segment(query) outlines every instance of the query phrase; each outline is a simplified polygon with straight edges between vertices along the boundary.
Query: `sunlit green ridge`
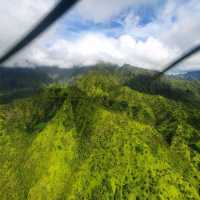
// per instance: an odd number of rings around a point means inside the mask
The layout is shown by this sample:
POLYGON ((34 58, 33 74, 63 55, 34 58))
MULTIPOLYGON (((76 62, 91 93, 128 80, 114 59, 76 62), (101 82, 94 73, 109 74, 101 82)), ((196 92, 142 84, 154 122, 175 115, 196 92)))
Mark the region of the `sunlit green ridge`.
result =
POLYGON ((86 72, 71 83, 67 85, 54 84, 38 91, 34 95, 16 100, 8 104, 0 104, 0 161, 1 165, 0 176, 0 200, 21 200, 25 199, 36 200, 92 199, 96 200, 109 199, 127 199, 134 200, 153 199, 169 200, 199 199, 200 167, 200 131, 199 88, 199 83, 188 82, 183 80, 162 80, 149 88, 144 83, 144 88, 140 88, 138 75, 131 74, 126 70, 121 70, 110 68, 96 69, 86 72), (177 91, 185 97, 174 95, 177 91))

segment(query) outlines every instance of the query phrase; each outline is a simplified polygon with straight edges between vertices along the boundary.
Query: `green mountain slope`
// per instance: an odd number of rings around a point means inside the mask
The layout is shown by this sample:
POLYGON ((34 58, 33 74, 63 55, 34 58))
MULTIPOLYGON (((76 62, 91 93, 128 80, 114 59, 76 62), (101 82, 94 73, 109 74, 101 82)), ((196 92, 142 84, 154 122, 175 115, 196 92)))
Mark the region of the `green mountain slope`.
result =
POLYGON ((181 80, 177 84, 166 79, 167 87, 157 88, 166 84, 161 83, 141 89, 138 84, 138 78, 134 75, 124 76, 128 72, 116 69, 101 69, 97 68, 78 78, 71 84, 67 86, 53 85, 39 91, 30 97, 13 101, 12 103, 0 105, 0 161, 1 165, 0 176, 0 200, 20 200, 27 199, 32 200, 95 199, 131 199, 135 200, 150 199, 174 200, 179 199, 199 199, 200 167, 200 117, 198 89, 199 85, 190 85, 193 83, 186 82, 191 90, 191 98, 180 99, 172 94, 178 90, 181 94, 185 92, 185 87, 181 86, 181 80), (170 92, 166 92, 168 87, 170 92))

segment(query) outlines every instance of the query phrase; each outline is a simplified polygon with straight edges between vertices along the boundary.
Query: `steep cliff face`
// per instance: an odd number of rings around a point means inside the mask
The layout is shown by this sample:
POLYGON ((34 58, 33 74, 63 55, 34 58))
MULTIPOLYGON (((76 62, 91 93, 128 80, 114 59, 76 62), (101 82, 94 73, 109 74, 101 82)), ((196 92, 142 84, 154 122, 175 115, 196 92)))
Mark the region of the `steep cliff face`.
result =
POLYGON ((199 124, 200 114, 198 107, 192 105, 188 106, 188 102, 175 99, 134 89, 121 81, 121 75, 96 71, 84 75, 71 86, 51 86, 38 92, 32 96, 24 99, 20 99, 8 104, 0 106, 0 160, 1 164, 0 177, 0 199, 13 200, 18 200, 28 199, 32 200, 45 199, 59 200, 64 199, 162 199, 199 199, 199 188, 200 176, 199 172, 200 162, 199 146, 200 130, 199 124))

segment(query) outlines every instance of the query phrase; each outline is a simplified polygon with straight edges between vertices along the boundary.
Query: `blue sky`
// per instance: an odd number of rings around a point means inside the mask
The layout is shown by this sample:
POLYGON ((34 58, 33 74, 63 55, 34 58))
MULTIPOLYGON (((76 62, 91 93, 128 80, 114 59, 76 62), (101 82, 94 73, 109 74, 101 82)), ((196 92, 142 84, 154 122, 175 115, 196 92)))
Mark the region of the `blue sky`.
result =
MULTIPOLYGON (((139 3, 132 5, 128 5, 112 16, 112 15, 107 18, 108 19, 102 20, 98 20, 87 18, 82 18, 81 13, 76 10, 76 9, 69 15, 61 22, 62 24, 61 30, 58 31, 63 34, 64 37, 68 37, 68 34, 75 37, 78 35, 76 34, 81 34, 87 32, 100 32, 112 37, 116 37, 122 35, 124 30, 124 26, 123 23, 127 16, 131 14, 139 17, 138 26, 144 26, 154 21, 158 16, 159 10, 163 8, 167 1, 163 0, 155 0, 149 3, 139 3)), ((175 17, 172 18, 175 19, 175 17)))
MULTIPOLYGON (((74 65, 89 65, 94 64, 100 61, 109 62, 120 65, 127 63, 133 65, 150 69, 161 69, 169 62, 181 54, 190 47, 200 42, 200 1, 198 0, 101 0, 82 0, 80 3, 39 39, 24 51, 11 60, 8 64, 18 63, 19 64, 26 64, 25 59, 33 63, 43 65, 57 65, 61 67, 71 67, 74 65)), ((25 33, 47 12, 59 1, 57 0, 47 0, 43 1, 39 0, 10 0, 4 1, 0 9, 0 14, 1 32, 0 43, 4 45, 0 49, 2 53, 25 33)), ((177 68, 182 70, 199 69, 200 65, 199 55, 197 55, 177 68)))

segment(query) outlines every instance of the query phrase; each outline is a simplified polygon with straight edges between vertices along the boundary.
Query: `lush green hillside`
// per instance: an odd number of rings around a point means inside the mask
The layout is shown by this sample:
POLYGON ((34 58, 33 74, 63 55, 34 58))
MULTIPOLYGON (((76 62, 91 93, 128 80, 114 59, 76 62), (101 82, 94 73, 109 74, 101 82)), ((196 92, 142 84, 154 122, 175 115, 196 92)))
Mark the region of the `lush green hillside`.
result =
POLYGON ((141 74, 128 71, 123 68, 101 68, 97 67, 76 79, 72 83, 65 86, 52 85, 38 91, 32 96, 16 100, 11 103, 0 105, 0 161, 1 165, 0 176, 0 200, 21 200, 25 199, 36 200, 92 199, 96 200, 111 199, 120 199, 141 200, 145 199, 172 200, 200 199, 200 124, 199 95, 200 87, 198 83, 176 80, 164 79, 150 84, 145 72, 141 74))
POLYGON ((28 89, 37 88, 41 86, 46 85, 53 82, 59 82, 68 81, 77 75, 82 74, 85 72, 87 72, 87 68, 83 67, 64 68, 52 67, 38 67, 40 66, 32 68, 28 67, 0 67, 0 92, 14 91, 24 89, 28 89))
POLYGON ((42 85, 47 84, 51 82, 50 78, 44 73, 41 71, 31 68, 12 68, 0 67, 0 92, 4 92, 16 90, 25 89, 36 88, 42 85))
POLYGON ((16 99, 23 98, 27 97, 32 95, 43 87, 53 83, 69 82, 73 80, 73 78, 82 74, 86 72, 87 68, 80 67, 76 67, 67 69, 65 68, 51 67, 46 66, 44 67, 36 67, 32 68, 28 67, 0 67, 0 104, 10 102, 16 99))

